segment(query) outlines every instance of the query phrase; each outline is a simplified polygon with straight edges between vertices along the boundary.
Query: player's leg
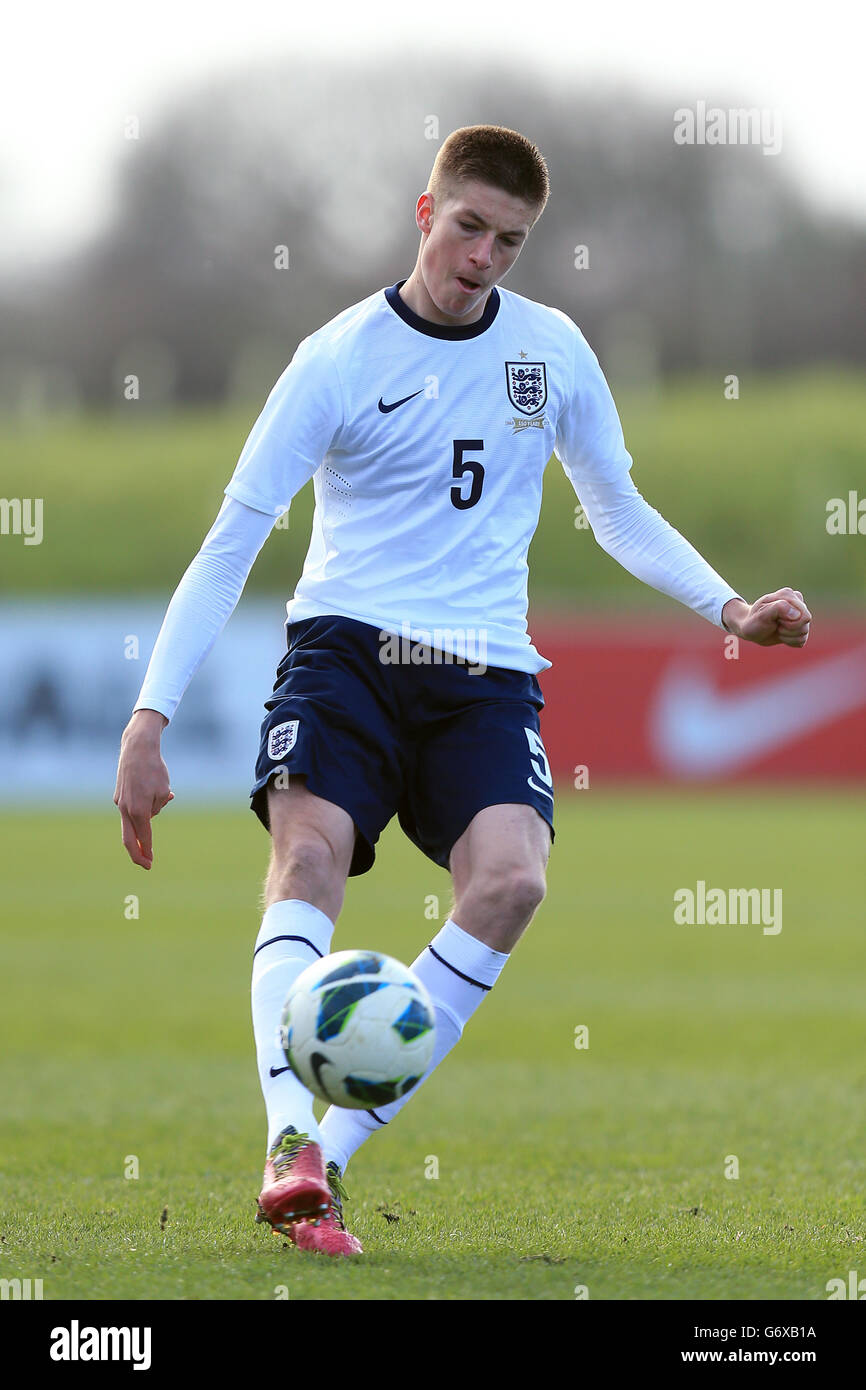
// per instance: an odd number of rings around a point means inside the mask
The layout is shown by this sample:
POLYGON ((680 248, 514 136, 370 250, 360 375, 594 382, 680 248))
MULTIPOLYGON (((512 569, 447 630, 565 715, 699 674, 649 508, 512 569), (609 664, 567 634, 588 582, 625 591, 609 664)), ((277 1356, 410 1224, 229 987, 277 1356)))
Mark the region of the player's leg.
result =
MULTIPOLYGON (((436 1041, 429 1076, 460 1038, 466 1023, 493 987, 545 893, 547 864, 552 838, 552 781, 539 730, 540 691, 534 678, 511 672, 492 672, 490 680, 478 685, 477 703, 467 707, 466 694, 471 685, 456 686, 460 713, 428 740, 412 781, 411 795, 400 811, 401 824, 416 844, 436 862, 450 867, 455 894, 454 909, 435 937, 411 965, 431 994, 436 1012, 436 1041)), ((420 1085, 391 1105, 367 1111, 329 1110, 320 1125, 326 1159, 344 1167, 365 1138, 388 1123, 420 1089, 420 1085)), ((443 674, 442 683, 460 678, 443 674)))
POLYGON ((303 969, 330 952, 335 922, 343 902, 356 834, 354 822, 344 809, 309 792, 304 775, 297 775, 277 789, 272 783, 266 791, 272 844, 270 865, 264 890, 265 911, 255 947, 253 962, 252 1011, 260 1078, 268 1115, 268 1148, 288 1123, 318 1137, 310 1093, 293 1076, 279 1047, 278 1028, 283 1004, 292 985, 303 969))
MULTIPOLYGON (((512 949, 528 925, 545 894, 547 865, 551 842, 550 826, 531 805, 501 804, 487 807, 478 813, 452 849, 451 864, 455 901, 450 915, 432 941, 411 965, 432 996, 436 1015, 436 1039, 428 1077, 459 1040, 468 1021, 493 988, 509 958, 512 949)), ((388 1124, 418 1089, 369 1116, 388 1124)), ((326 1157, 333 1157, 326 1141, 326 1157)), ((361 1112, 362 1121, 368 1119, 367 1112, 361 1112)))
MULTIPOLYGON (((531 806, 509 804, 489 807, 477 815, 457 844, 452 857, 456 905, 438 933, 410 967, 430 992, 436 1016, 436 1035, 432 1060, 423 1080, 427 1079, 459 1041, 467 1023, 497 981, 510 956, 510 950, 526 928, 545 893, 545 870, 551 842, 549 826, 531 806)), ((327 1162, 337 1164, 341 1174, 357 1149, 373 1133, 387 1125, 418 1092, 423 1081, 407 1095, 389 1105, 365 1111, 329 1109, 319 1126, 327 1162)))
POLYGON ((287 778, 288 785, 267 787, 267 805, 272 844, 271 859, 264 892, 265 912, 254 951, 252 985, 252 1015, 259 1074, 268 1120, 267 1157, 258 1213, 277 1230, 289 1229, 295 1220, 320 1217, 329 1208, 330 1195, 311 1094, 292 1074, 280 1047, 278 1028, 284 1002, 299 973, 329 952, 335 923, 343 901, 356 835, 353 820, 342 808, 309 792, 303 775, 287 778))
MULTIPOLYGON (((428 1076, 460 1040, 466 1024, 495 985, 514 948, 544 897, 546 889, 546 870, 551 844, 551 828, 534 807, 524 804, 499 804, 479 811, 452 850, 450 861, 455 900, 450 915, 432 942, 422 952, 411 967, 432 995, 436 1014, 436 1040, 428 1076)), ((379 1117, 389 1122, 406 1101, 400 1100, 379 1117)))
MULTIPOLYGON (((428 1076, 459 1040, 468 1021, 496 983, 512 951, 546 893, 546 869, 551 843, 550 827, 534 807, 524 804, 492 804, 478 812, 451 852, 450 862, 455 898, 451 914, 433 940, 413 962, 412 969, 431 994, 436 1012, 436 1041, 428 1076)), ((378 1113, 388 1123, 413 1093, 378 1113)))
POLYGON ((499 953, 510 953, 532 919, 546 892, 546 871, 551 845, 551 827, 534 807, 526 804, 491 805, 479 811, 452 850, 450 863, 455 899, 450 919, 460 923, 462 931, 499 953))
MULTIPOLYGON (((514 945, 528 925, 545 894, 545 871, 551 844, 550 827, 532 806, 510 804, 490 806, 478 813, 452 850, 451 865, 455 896, 453 911, 435 937, 410 966, 430 993, 436 1015, 436 1035, 432 1060, 423 1080, 427 1079, 461 1038, 464 1027, 496 983, 514 945)), ((405 1096, 388 1105, 365 1111, 329 1109, 320 1126, 326 1161, 337 1163, 342 1174, 353 1153, 368 1136, 389 1123, 418 1091, 421 1083, 405 1096)))
POLYGON ((252 1009, 260 1078, 268 1116, 268 1149, 258 1215, 308 1247, 313 1229, 302 1222, 327 1206, 327 1243, 309 1246, 333 1253, 355 1253, 360 1245, 342 1231, 339 1179, 326 1171, 310 1094, 289 1070, 279 1043, 278 1028, 286 996, 301 971, 330 952, 335 920, 342 906, 347 876, 366 872, 374 861, 376 840, 396 809, 401 783, 400 765, 390 715, 393 702, 383 684, 389 673, 379 660, 378 630, 355 621, 330 617, 306 620, 288 628, 288 651, 281 661, 263 725, 251 807, 272 837, 271 861, 264 892, 265 911, 253 956, 252 1009))

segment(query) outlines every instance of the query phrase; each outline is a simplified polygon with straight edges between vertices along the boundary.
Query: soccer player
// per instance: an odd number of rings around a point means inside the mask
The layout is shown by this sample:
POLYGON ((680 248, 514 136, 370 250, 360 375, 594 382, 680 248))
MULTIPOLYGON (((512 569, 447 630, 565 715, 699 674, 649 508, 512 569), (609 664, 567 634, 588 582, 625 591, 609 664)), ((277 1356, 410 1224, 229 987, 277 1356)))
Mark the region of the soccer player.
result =
POLYGON ((431 1070, 441 1062, 497 979, 545 894, 545 872, 553 835, 553 785, 538 722, 543 702, 537 675, 550 664, 534 649, 527 631, 527 551, 538 522, 544 467, 555 450, 601 546, 634 575, 745 641, 803 647, 811 616, 800 592, 784 587, 749 604, 636 491, 616 409, 595 355, 568 315, 498 287, 517 259, 548 198, 547 164, 532 142, 508 128, 484 125, 458 129, 443 143, 415 210, 421 243, 412 275, 346 309, 300 344, 249 435, 214 524, 171 599, 134 711, 122 738, 115 798, 129 857, 146 870, 153 864, 151 819, 173 798, 159 740, 191 679, 233 611, 261 546, 300 488, 314 478, 315 510, 308 556, 287 613, 287 647, 266 705, 250 806, 273 838, 264 914, 253 957, 252 1018, 269 1131, 257 1217, 304 1249, 349 1256, 362 1250, 343 1222, 343 1171, 360 1144, 391 1121, 409 1096, 377 1110, 330 1109, 317 1125, 310 1095, 287 1068, 276 1037, 283 1001, 300 971, 329 952, 348 877, 369 871, 379 835, 396 812, 408 838, 452 876, 454 903, 450 916, 412 965, 436 1004, 436 1047, 431 1070))

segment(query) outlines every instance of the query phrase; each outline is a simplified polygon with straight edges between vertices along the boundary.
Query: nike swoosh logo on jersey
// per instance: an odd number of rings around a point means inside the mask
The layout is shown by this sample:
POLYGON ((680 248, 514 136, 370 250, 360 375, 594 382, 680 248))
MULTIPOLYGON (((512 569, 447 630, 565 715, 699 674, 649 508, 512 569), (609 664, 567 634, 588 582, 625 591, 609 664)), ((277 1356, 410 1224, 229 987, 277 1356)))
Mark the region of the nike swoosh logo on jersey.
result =
POLYGON ((652 747, 661 764, 682 775, 697 777, 734 771, 751 761, 766 756, 790 742, 866 704, 866 648, 836 655, 797 673, 778 676, 726 693, 718 692, 706 670, 691 661, 674 663, 661 681, 649 719, 652 747))
POLYGON ((381 395, 378 402, 378 408, 381 413, 385 414, 390 413, 403 404, 421 394, 424 388, 420 388, 418 391, 393 403, 386 405, 383 401, 381 395))
POLYGON ((536 783, 531 776, 527 778, 527 782, 530 787, 548 797, 552 802, 554 799, 553 794, 548 790, 536 783))
POLYGON ((279 1067, 281 1068, 274 1068, 273 1065, 270 1069, 270 1076, 275 1077, 291 1069, 289 1066, 279 1067))

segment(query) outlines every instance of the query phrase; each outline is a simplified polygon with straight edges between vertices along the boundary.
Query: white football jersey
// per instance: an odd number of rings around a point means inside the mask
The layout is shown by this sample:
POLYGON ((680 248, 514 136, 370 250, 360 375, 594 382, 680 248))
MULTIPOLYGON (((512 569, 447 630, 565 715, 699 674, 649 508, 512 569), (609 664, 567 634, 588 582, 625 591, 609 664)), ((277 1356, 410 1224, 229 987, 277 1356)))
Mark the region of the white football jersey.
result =
POLYGON ((532 647, 527 631, 527 551, 538 521, 544 467, 555 448, 600 546, 632 574, 720 626, 723 605, 738 594, 641 495, 633 483, 617 412, 596 358, 574 322, 561 312, 494 287, 479 322, 461 327, 439 326, 417 317, 399 297, 401 281, 346 310, 303 342, 274 388, 242 451, 218 517, 176 589, 163 621, 135 708, 154 708, 171 720, 183 693, 238 601, 252 565, 274 524, 306 481, 313 476, 316 504, 308 556, 287 614, 289 621, 335 614, 359 620, 400 638, 401 653, 423 643, 480 665, 538 672, 551 664, 532 647))

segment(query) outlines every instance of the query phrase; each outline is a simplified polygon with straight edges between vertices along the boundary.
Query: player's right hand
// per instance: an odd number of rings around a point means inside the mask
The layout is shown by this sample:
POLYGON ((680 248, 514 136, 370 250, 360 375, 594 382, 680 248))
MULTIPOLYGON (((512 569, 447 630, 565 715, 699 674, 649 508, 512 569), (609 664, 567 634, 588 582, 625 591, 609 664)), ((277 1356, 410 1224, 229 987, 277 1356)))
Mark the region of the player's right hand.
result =
MULTIPOLYGON (((160 752, 159 736, 162 728, 152 720, 140 720, 134 714, 122 736, 114 800, 120 812, 122 824, 122 842, 133 862, 146 869, 151 869, 153 859, 151 820, 175 797, 170 787, 168 770, 160 752)), ((140 711, 136 714, 158 715, 153 711, 140 711)), ((166 722, 161 714, 158 718, 163 728, 166 722)))

